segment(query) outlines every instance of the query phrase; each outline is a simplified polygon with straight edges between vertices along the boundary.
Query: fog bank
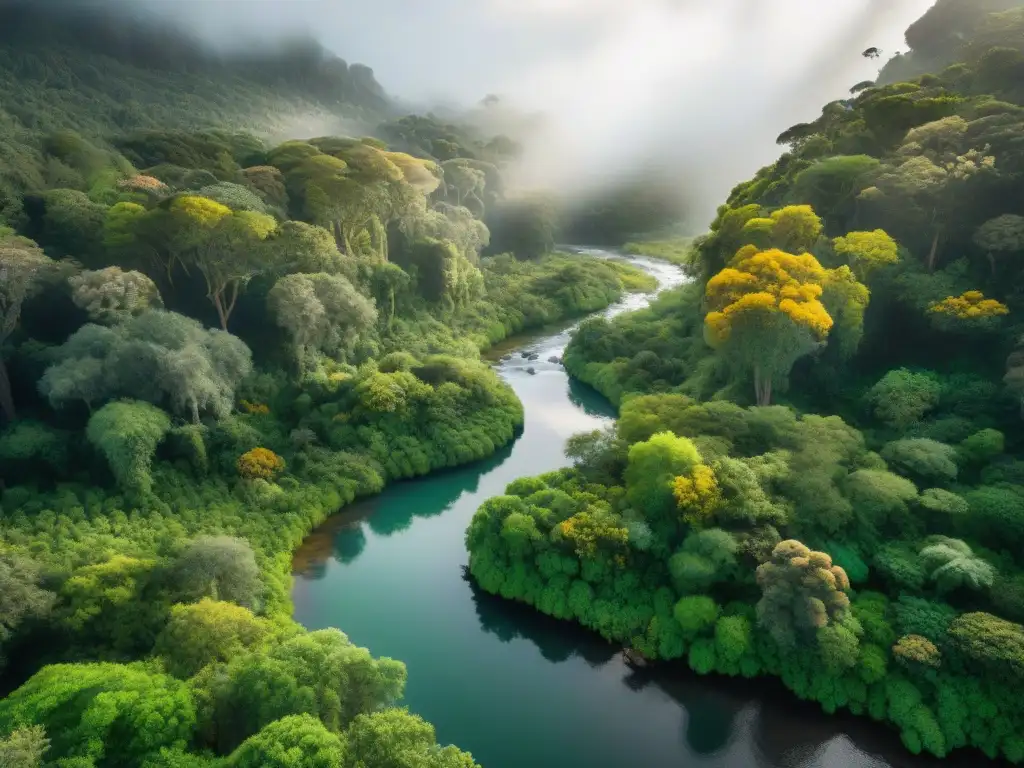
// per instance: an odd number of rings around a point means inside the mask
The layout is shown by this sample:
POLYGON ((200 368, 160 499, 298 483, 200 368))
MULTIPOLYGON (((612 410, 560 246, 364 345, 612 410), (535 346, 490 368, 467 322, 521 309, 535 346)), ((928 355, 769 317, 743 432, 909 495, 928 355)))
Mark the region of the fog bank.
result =
POLYGON ((779 154, 774 138, 791 124, 815 118, 824 103, 845 96, 851 84, 875 77, 885 58, 904 47, 902 33, 934 0, 716 0, 430 0, 210 0, 183 3, 166 0, 120 0, 186 26, 224 47, 244 46, 306 31, 345 59, 369 65, 390 94, 423 105, 454 101, 472 105, 491 92, 519 110, 544 113, 544 130, 531 136, 515 178, 522 186, 554 188, 582 196, 638 167, 653 165, 677 176, 695 218, 702 226, 733 185, 779 154), (883 59, 870 61, 859 54, 871 45, 883 49, 883 59))

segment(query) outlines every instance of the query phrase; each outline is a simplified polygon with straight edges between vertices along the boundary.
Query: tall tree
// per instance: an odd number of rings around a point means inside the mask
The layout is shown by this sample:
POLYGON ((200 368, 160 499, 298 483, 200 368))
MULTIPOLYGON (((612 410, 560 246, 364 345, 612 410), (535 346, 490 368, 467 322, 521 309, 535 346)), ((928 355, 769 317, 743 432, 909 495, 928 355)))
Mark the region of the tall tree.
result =
POLYGON ((1011 254, 1019 254, 1024 252, 1024 216, 1013 214, 1004 214, 987 221, 978 228, 974 235, 974 243, 985 251, 990 265, 992 278, 996 277, 997 267, 997 253, 1004 258, 1011 254))
POLYGON ((372 302, 358 293, 344 276, 324 273, 308 274, 295 273, 281 278, 268 293, 267 301, 279 324, 291 338, 299 370, 303 371, 309 361, 309 354, 319 352, 330 354, 352 350, 359 334, 370 327, 376 318, 376 310, 372 302))
POLYGON ((18 325, 23 303, 28 296, 39 287, 40 282, 56 264, 34 242, 25 238, 14 236, 11 232, 0 227, 0 411, 9 422, 16 418, 15 406, 2 349, 3 345, 18 325))
POLYGON ((205 240, 198 242, 185 262, 186 266, 193 265, 204 275, 207 288, 207 296, 216 309, 222 330, 228 331, 228 322, 237 302, 240 293, 252 278, 273 268, 272 257, 280 253, 276 250, 259 247, 276 227, 276 221, 269 215, 247 211, 239 211, 223 217, 216 224, 205 240))
POLYGON ((829 282, 830 275, 811 254, 795 255, 779 250, 759 251, 753 245, 740 249, 731 266, 718 273, 707 283, 706 296, 710 310, 704 320, 708 341, 741 369, 752 370, 757 404, 770 404, 774 382, 786 377, 796 360, 812 351, 826 340, 834 322, 821 301, 824 286, 829 282))

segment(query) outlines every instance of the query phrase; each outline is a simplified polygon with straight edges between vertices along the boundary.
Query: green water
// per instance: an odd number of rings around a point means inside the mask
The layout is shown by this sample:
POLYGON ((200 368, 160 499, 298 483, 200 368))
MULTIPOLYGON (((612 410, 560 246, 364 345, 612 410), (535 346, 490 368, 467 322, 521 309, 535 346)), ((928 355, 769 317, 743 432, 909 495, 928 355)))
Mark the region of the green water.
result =
MULTIPOLYGON (((439 740, 466 748, 486 768, 630 768, 672 766, 770 767, 823 766, 914 766, 927 764, 903 753, 893 735, 867 721, 825 717, 816 706, 801 704, 779 687, 714 677, 700 678, 675 665, 652 673, 632 673, 609 644, 571 624, 551 620, 525 607, 481 593, 466 579, 464 532, 477 506, 519 476, 538 474, 565 465, 563 446, 572 433, 599 427, 612 419, 613 409, 600 395, 568 378, 560 366, 546 361, 564 351, 568 330, 521 341, 517 350, 496 365, 525 405, 525 428, 517 441, 490 460, 463 469, 393 486, 377 497, 348 508, 312 535, 295 556, 295 618, 309 628, 336 626, 377 655, 391 656, 407 663, 409 675, 405 704, 437 726, 439 740), (522 350, 539 355, 535 362, 520 357, 522 350)), ((666 286, 682 280, 675 267, 639 259, 666 286)), ((644 306, 650 296, 631 296, 612 312, 644 306)))

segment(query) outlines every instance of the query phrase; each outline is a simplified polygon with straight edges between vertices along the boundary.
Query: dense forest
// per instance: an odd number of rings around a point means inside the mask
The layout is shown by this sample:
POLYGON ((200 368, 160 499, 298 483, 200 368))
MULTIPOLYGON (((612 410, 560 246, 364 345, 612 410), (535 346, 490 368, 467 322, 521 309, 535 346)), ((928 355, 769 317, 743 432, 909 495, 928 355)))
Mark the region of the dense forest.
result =
POLYGON ((909 750, 942 756, 965 746, 1021 763, 1024 757, 1024 446, 1020 442, 1024 378, 1024 8, 1019 0, 941 0, 906 32, 911 51, 887 64, 878 81, 855 84, 849 97, 826 105, 819 118, 781 133, 782 157, 733 190, 706 234, 689 244, 634 243, 630 249, 684 262, 693 279, 638 313, 585 322, 566 351, 566 368, 620 406, 615 427, 574 437, 569 444, 570 468, 514 482, 479 509, 467 533, 471 573, 484 590, 527 603, 554 617, 579 622, 646 659, 683 659, 697 673, 778 677, 797 696, 892 724, 909 750))
POLYGON ((553 253, 553 220, 532 201, 505 200, 501 167, 517 150, 506 137, 482 138, 428 116, 397 116, 367 70, 307 48, 259 59, 222 60, 183 39, 74 13, 43 28, 31 5, 6 4, 0 31, 0 613, 0 765, 12 768, 260 766, 470 768, 475 761, 457 748, 437 746, 432 726, 399 706, 407 672, 400 661, 373 657, 337 630, 306 631, 289 617, 290 554, 314 526, 357 497, 378 492, 389 482, 481 459, 512 440, 523 419, 519 400, 480 358, 480 350, 518 331, 603 308, 630 290, 650 289, 648 276, 623 263, 553 253), (267 129, 289 101, 343 112, 353 105, 375 121, 370 137, 333 136, 273 142, 267 129), (515 218, 529 222, 531 235, 499 249, 485 221, 515 218))

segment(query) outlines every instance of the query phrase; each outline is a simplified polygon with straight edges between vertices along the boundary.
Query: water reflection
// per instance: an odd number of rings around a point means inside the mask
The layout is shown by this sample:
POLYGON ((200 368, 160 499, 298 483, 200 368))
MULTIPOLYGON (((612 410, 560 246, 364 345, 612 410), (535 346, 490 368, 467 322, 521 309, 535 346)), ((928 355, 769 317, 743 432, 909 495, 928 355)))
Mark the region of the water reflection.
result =
POLYGON ((560 333, 528 342, 535 362, 514 354, 497 367, 526 406, 526 426, 518 440, 491 459, 466 468, 392 486, 383 495, 351 506, 312 534, 295 555, 295 617, 309 627, 338 626, 379 655, 398 657, 409 665, 408 706, 435 724, 440 741, 460 743, 488 768, 607 768, 681 766, 688 768, 785 768, 975 766, 986 764, 975 756, 938 762, 908 756, 895 734, 865 719, 823 715, 818 705, 799 702, 777 682, 696 676, 685 663, 659 665, 649 670, 633 670, 623 663, 616 647, 576 624, 552 619, 529 607, 484 593, 465 577, 464 532, 477 506, 517 477, 547 471, 564 464, 563 441, 576 430, 596 428, 614 412, 590 387, 568 380, 560 366, 546 359, 560 354, 569 334, 560 333))

